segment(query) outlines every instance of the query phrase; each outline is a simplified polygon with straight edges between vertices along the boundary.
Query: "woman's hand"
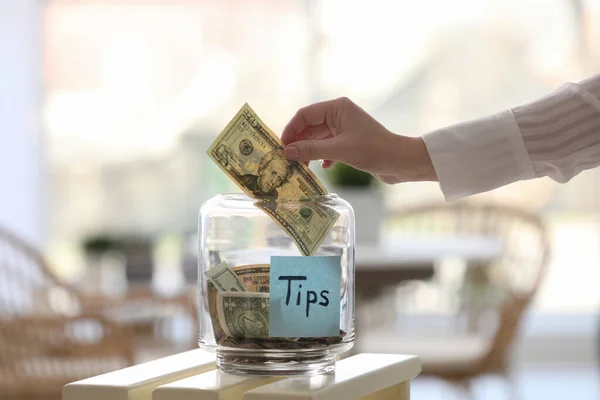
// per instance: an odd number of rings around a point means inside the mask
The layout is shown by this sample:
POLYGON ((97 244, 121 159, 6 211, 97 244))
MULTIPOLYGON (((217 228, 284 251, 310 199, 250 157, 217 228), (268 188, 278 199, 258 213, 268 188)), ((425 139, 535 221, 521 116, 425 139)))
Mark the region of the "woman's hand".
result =
POLYGON ((382 181, 390 184, 411 181, 437 180, 436 173, 422 138, 407 137, 394 134, 388 130, 365 111, 346 97, 333 100, 316 103, 300 109, 285 127, 281 138, 285 146, 284 153, 287 159, 301 161, 322 160, 321 164, 323 168, 327 168, 337 161, 343 162, 353 167, 370 173, 382 181))

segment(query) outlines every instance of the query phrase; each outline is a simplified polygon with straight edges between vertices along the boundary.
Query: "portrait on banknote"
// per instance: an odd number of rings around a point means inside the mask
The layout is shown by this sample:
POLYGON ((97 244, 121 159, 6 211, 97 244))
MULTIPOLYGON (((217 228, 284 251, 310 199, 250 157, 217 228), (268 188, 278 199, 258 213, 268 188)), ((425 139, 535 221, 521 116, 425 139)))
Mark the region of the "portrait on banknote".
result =
POLYGON ((276 199, 278 195, 277 189, 281 187, 287 183, 292 175, 293 171, 293 165, 286 159, 281 150, 273 150, 263 156, 258 167, 257 175, 251 174, 242 175, 240 179, 244 186, 248 188, 256 198, 266 198, 276 199))

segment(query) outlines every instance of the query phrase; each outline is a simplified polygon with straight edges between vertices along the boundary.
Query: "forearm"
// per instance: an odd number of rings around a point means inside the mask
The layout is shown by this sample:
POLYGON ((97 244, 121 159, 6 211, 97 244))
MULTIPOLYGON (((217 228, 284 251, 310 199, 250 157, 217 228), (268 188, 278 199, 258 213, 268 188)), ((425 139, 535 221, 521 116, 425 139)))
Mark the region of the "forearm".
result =
POLYGON ((600 165, 600 74, 576 84, 568 83, 563 85, 551 94, 537 101, 514 108, 512 110, 518 125, 536 177, 547 176, 558 182, 564 183, 582 171, 600 165))
POLYGON ((583 170, 600 165, 600 74, 579 84, 567 83, 551 94, 539 100, 483 118, 455 125, 425 134, 423 138, 444 194, 447 201, 494 189, 516 181, 548 176, 559 182, 565 182, 583 170))

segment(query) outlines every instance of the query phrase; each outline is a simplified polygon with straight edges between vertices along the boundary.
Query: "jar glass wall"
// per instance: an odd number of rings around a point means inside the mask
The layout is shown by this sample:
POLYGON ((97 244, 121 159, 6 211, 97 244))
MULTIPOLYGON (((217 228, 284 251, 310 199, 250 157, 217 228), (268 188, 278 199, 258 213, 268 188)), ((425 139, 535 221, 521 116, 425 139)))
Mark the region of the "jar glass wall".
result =
POLYGON ((217 365, 222 371, 238 374, 265 375, 311 375, 331 372, 334 368, 336 355, 351 348, 354 340, 354 214, 350 204, 334 194, 303 201, 278 201, 263 205, 243 194, 217 195, 204 203, 199 214, 199 263, 198 286, 199 344, 201 348, 217 353, 217 365), (337 216, 325 230, 321 222, 331 215, 337 216), (311 255, 304 255, 309 248, 311 255))

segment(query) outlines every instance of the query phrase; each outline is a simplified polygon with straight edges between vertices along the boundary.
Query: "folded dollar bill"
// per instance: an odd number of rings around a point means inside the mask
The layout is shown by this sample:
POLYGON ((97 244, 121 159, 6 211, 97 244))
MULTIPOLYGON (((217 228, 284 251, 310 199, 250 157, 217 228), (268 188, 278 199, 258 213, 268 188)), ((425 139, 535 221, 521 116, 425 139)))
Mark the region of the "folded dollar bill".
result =
POLYGON ((246 102, 206 152, 226 174, 249 196, 266 202, 256 204, 287 232, 304 255, 313 255, 339 216, 337 212, 331 208, 323 205, 320 209, 315 209, 314 205, 296 205, 294 210, 291 205, 282 212, 278 201, 285 199, 295 201, 327 195, 327 190, 305 164, 287 160, 283 154, 283 145, 279 138, 264 124, 246 102), (310 218, 318 214, 319 218, 310 218), (327 212, 319 212, 326 208, 327 212))
POLYGON ((239 280, 237 275, 227 263, 223 262, 219 264, 206 271, 205 274, 207 277, 214 285, 219 291, 226 291, 230 292, 239 291, 243 292, 245 289, 243 283, 239 280))

